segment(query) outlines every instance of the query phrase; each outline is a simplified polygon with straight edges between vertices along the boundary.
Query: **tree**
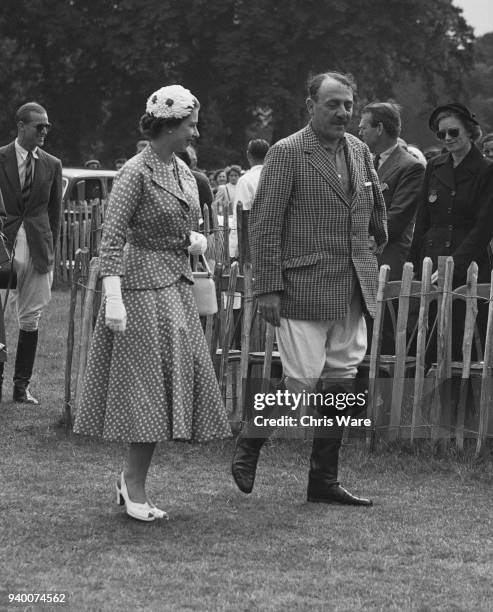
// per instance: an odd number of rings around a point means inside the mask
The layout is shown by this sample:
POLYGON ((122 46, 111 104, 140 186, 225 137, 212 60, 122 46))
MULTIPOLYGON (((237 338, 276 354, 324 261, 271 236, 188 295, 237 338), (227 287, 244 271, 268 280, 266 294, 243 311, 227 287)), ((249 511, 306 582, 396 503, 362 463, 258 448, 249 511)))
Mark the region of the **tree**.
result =
POLYGON ((475 68, 468 82, 468 89, 471 93, 471 105, 477 115, 483 129, 483 133, 493 132, 493 66, 491 62, 493 55, 493 32, 486 34, 477 40, 476 51, 476 59, 475 68))
POLYGON ((359 85, 361 103, 377 98, 384 99, 394 95, 397 81, 421 78, 431 102, 444 81, 451 92, 459 92, 473 61, 473 34, 451 0, 375 0, 370 4, 363 0, 230 0, 4 0, 0 20, 0 49, 3 58, 0 79, 0 137, 6 141, 10 136, 13 110, 21 103, 33 97, 45 105, 57 129, 50 136, 49 147, 69 163, 78 163, 98 152, 107 160, 133 154, 139 116, 144 111, 146 97, 162 84, 178 82, 191 89, 201 101, 201 165, 215 167, 240 158, 250 134, 270 132, 275 140, 301 127, 306 120, 304 108, 304 83, 308 73, 336 69, 353 73, 359 85), (269 126, 258 120, 259 109, 272 120, 269 126))

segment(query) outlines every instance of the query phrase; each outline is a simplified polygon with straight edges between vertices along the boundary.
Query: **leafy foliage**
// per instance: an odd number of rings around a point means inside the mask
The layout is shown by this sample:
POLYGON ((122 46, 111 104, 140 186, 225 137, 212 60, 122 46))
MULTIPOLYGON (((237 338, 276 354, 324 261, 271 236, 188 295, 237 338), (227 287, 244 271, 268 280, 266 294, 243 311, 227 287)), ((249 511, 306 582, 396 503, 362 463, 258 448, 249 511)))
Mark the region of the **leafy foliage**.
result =
POLYGON ((459 92, 473 61, 473 34, 451 0, 373 0, 283 0, 140 0, 3 0, 0 21, 0 53, 3 61, 0 76, 0 140, 5 143, 12 135, 12 116, 17 105, 34 98, 46 106, 56 129, 50 136, 49 146, 68 163, 80 163, 85 157, 99 156, 106 160, 132 154, 138 135, 137 124, 148 94, 165 83, 179 82, 193 91, 201 102, 201 164, 208 167, 240 159, 248 136, 266 128, 255 117, 259 109, 272 109, 271 135, 274 141, 304 124, 304 83, 308 73, 336 69, 353 73, 359 85, 361 100, 392 97, 396 82, 419 76, 431 98, 443 79, 452 92, 459 92))

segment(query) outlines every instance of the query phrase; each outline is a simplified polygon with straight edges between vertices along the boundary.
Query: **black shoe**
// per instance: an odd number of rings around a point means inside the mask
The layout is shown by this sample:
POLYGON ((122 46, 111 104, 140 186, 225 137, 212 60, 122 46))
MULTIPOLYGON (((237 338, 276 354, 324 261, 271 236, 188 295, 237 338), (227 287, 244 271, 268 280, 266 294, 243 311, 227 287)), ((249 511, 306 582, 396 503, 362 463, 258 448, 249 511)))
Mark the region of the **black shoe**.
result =
POLYGON ((14 402, 19 403, 23 403, 37 405, 40 403, 30 392, 28 388, 25 388, 14 386, 13 397, 14 402))
POLYGON ((16 355, 13 380, 14 384, 13 398, 15 402, 22 403, 38 404, 39 402, 29 393, 28 388, 32 375, 35 358, 36 354, 38 338, 38 330, 31 331, 19 330, 19 336, 16 355))
POLYGON ((252 492, 254 484, 257 464, 261 448, 266 439, 252 438, 244 438, 238 437, 233 457, 231 469, 233 478, 239 489, 247 494, 252 492))
POLYGON ((308 502, 349 505, 364 506, 372 506, 373 504, 372 500, 365 498, 360 498, 353 495, 338 484, 334 484, 325 487, 320 485, 309 487, 307 497, 308 502))

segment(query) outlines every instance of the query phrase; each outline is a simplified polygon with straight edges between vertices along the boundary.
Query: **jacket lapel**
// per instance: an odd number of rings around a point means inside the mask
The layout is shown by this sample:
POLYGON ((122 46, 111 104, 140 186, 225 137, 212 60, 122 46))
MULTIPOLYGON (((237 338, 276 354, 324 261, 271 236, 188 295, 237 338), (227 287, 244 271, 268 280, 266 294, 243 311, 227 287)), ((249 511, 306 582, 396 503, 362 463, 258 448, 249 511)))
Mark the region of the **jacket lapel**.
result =
POLYGON ((342 186, 341 181, 331 160, 328 154, 321 145, 309 124, 304 131, 304 149, 306 154, 308 154, 308 161, 320 174, 337 194, 345 204, 349 206, 349 202, 342 186))
POLYGON ((153 150, 151 146, 149 146, 142 152, 146 163, 152 172, 152 181, 177 198, 188 210, 189 206, 186 197, 178 185, 172 174, 166 170, 166 166, 153 150))
POLYGON ((451 189, 455 189, 455 181, 453 169, 452 164, 450 160, 450 155, 447 155, 440 158, 439 157, 435 163, 435 177, 451 189))
POLYGON ((384 182, 390 177, 391 177, 399 163, 401 156, 402 150, 399 145, 392 151, 390 155, 379 168, 377 172, 380 182, 384 182))
POLYGON ((351 206, 353 206, 364 183, 365 178, 364 170, 360 156, 355 156, 354 148, 350 141, 346 139, 347 145, 347 160, 352 191, 351 206))
POLYGON ((14 143, 11 143, 5 151, 3 155, 3 162, 5 173, 17 198, 19 205, 22 205, 22 199, 21 190, 17 160, 14 143))

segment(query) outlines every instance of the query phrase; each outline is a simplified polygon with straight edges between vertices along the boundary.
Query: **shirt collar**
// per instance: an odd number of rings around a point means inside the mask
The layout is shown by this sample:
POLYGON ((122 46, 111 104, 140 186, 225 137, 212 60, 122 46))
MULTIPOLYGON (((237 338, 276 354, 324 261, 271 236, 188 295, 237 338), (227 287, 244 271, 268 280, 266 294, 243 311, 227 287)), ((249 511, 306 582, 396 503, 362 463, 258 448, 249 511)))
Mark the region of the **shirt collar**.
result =
MULTIPOLYGON (((28 153, 26 149, 21 146, 17 138, 15 140, 15 147, 17 154, 21 157, 24 162, 27 157, 28 153)), ((38 147, 34 147, 36 148, 31 152, 34 158, 37 159, 39 158, 38 153, 38 147)))
POLYGON ((335 146, 322 145, 324 149, 325 149, 330 153, 333 155, 337 155, 341 150, 344 150, 347 146, 347 141, 345 136, 341 137, 335 146))
POLYGON ((386 160, 399 145, 399 143, 396 143, 390 147, 386 150, 381 153, 380 156, 380 166, 382 165, 385 160, 386 162, 386 160))

